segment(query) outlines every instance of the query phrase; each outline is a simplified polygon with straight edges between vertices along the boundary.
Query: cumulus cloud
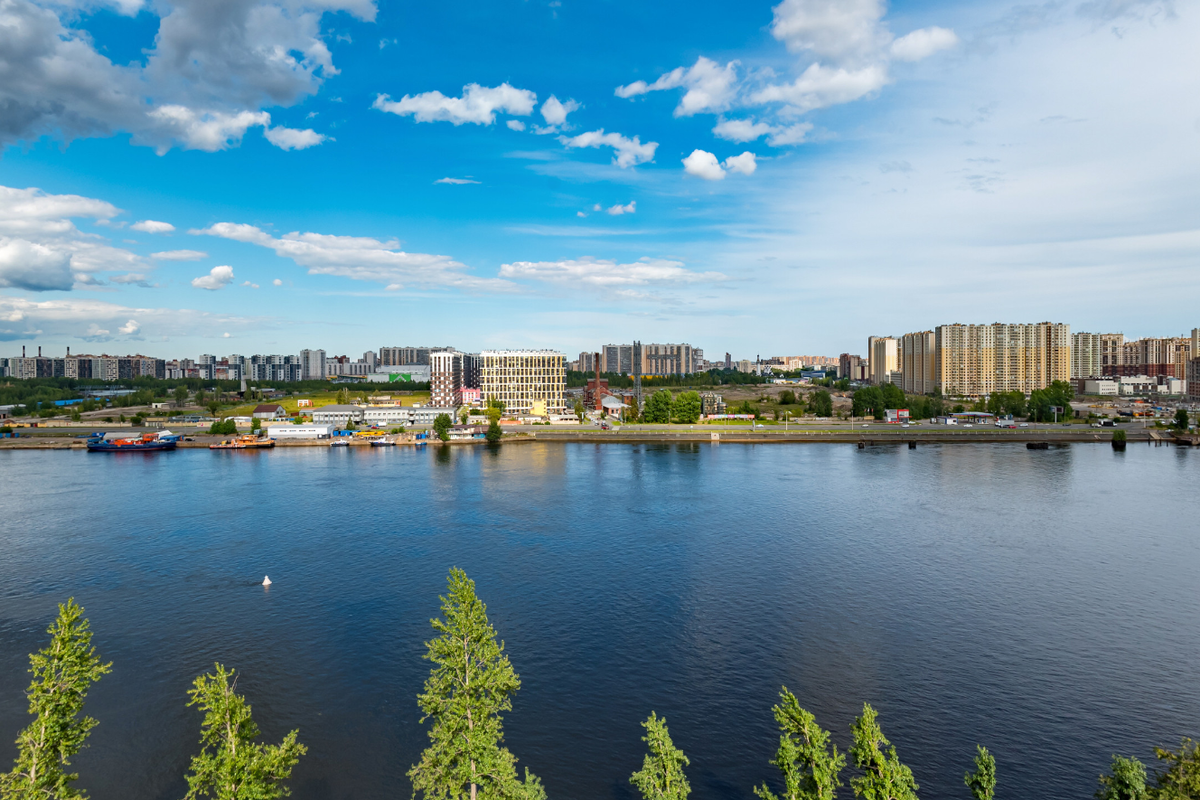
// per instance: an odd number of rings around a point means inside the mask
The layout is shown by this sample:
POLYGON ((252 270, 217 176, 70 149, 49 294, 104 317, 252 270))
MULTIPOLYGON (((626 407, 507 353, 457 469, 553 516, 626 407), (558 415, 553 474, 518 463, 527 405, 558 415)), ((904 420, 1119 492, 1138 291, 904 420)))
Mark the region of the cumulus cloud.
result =
POLYGON ((723 180, 726 172, 722 168, 716 156, 711 152, 695 149, 691 154, 682 160, 686 173, 707 180, 723 180))
POLYGON ((213 267, 208 275, 201 276, 196 278, 191 281, 191 285, 194 287, 211 291, 218 290, 231 283, 234 278, 234 273, 232 267, 227 265, 223 265, 213 267))
POLYGON ((0 49, 0 109, 0 145, 50 135, 68 139, 129 131, 134 142, 164 152, 174 146, 211 151, 238 145, 249 127, 270 125, 263 106, 288 106, 317 91, 325 78, 338 74, 321 33, 321 18, 326 12, 345 11, 367 21, 375 18, 374 0, 247 0, 218 3, 207 0, 175 0, 169 4, 136 4, 131 0, 116 0, 117 9, 135 8, 160 16, 153 47, 147 51, 144 64, 117 65, 97 49, 89 33, 70 27, 83 3, 38 4, 30 0, 4 0, 0 5, 0 29, 5 31, 5 46, 0 49))
POLYGON ((97 222, 109 221, 121 212, 108 202, 76 195, 50 195, 37 188, 20 189, 0 186, 0 278, 0 285, 34 291, 62 290, 100 283, 93 275, 98 272, 134 269, 143 265, 142 259, 130 251, 112 246, 101 237, 80 231, 73 222, 74 218, 90 219, 97 222))
POLYGON ((569 129, 573 126, 567 124, 567 115, 581 108, 581 104, 570 98, 565 103, 558 100, 556 96, 552 95, 542 105, 540 112, 547 125, 535 128, 538 134, 547 134, 569 129))
POLYGON ((560 141, 568 148, 599 147, 605 146, 614 148, 615 152, 613 163, 622 168, 633 166, 653 160, 658 143, 654 142, 641 143, 639 137, 635 136, 631 139, 617 133, 606 133, 602 128, 573 137, 560 137, 560 141))
POLYGON ((661 76, 650 85, 641 80, 616 88, 615 93, 618 97, 629 98, 655 91, 682 88, 687 89, 674 112, 675 117, 688 116, 704 112, 712 113, 725 110, 731 105, 737 94, 737 69, 740 62, 732 61, 722 67, 717 62, 701 56, 691 68, 679 67, 661 76))
POLYGON ((772 35, 800 58, 795 78, 781 81, 771 69, 752 70, 743 76, 737 59, 723 65, 701 55, 692 67, 678 67, 650 83, 641 80, 616 88, 617 97, 630 98, 656 91, 680 89, 686 90, 674 112, 676 118, 703 113, 723 114, 737 108, 768 107, 761 112, 767 119, 721 117, 713 130, 714 135, 730 141, 751 141, 767 136, 772 147, 802 143, 812 124, 795 122, 796 117, 812 111, 867 98, 888 84, 891 60, 917 61, 956 44, 959 39, 952 30, 935 26, 916 30, 896 40, 884 20, 885 0, 783 0, 773 8, 772 35))
POLYGON ((447 97, 437 90, 412 96, 406 95, 399 101, 393 101, 388 94, 378 94, 372 106, 378 110, 402 116, 413 116, 417 122, 430 122, 445 121, 457 126, 466 123, 485 125, 493 125, 497 111, 522 117, 532 113, 537 95, 532 91, 515 88, 506 82, 496 87, 486 87, 473 83, 465 86, 461 97, 447 97))
POLYGON ((32 291, 70 290, 75 282, 70 266, 71 258, 69 254, 38 244, 21 239, 0 239, 0 287, 21 289, 32 291))
POLYGON ((129 319, 126 323, 118 328, 118 332, 122 334, 131 336, 137 334, 140 329, 139 325, 134 319, 129 319))
POLYGON ((206 252, 187 249, 176 250, 156 252, 150 254, 150 258, 162 261, 192 261, 206 258, 208 254, 206 252))
POLYGON ((480 184, 481 182, 477 180, 462 178, 445 177, 440 179, 435 180, 434 184, 462 185, 468 184, 480 184))
POLYGON ((753 174, 757 168, 756 157, 754 153, 747 151, 739 155, 730 157, 723 162, 719 162, 715 154, 697 149, 682 161, 686 173, 709 181, 723 180, 726 176, 727 171, 748 175, 753 174))
POLYGON ((506 121, 506 125, 509 129, 520 132, 526 129, 525 123, 519 120, 514 119, 506 121))
POLYGON ((575 284, 613 289, 638 286, 673 284, 686 284, 724 280, 725 276, 717 272, 698 273, 686 269, 682 262, 645 257, 635 262, 622 264, 612 260, 588 258, 544 262, 517 262, 501 265, 499 276, 516 280, 531 280, 554 283, 575 284))
POLYGON ((311 129, 295 129, 284 127, 273 127, 265 130, 264 136, 270 143, 286 151, 306 149, 320 144, 328 139, 326 135, 318 133, 311 129))
POLYGON ((727 158, 723 163, 724 168, 730 172, 734 172, 749 175, 753 174, 757 169, 756 156, 753 152, 746 151, 739 155, 727 158))
POLYGON ((273 285, 278 287, 283 285, 283 281, 280 279, 274 279, 273 281, 273 285))
POLYGON ((951 30, 935 26, 929 28, 919 29, 897 39, 892 44, 890 49, 892 57, 904 61, 919 61, 941 50, 948 49, 958 44, 959 40, 956 34, 951 30))
POLYGON ((372 238, 294 232, 276 237, 252 225, 223 222, 190 233, 201 235, 210 235, 266 247, 308 269, 309 274, 328 275, 384 284, 387 289, 399 289, 414 286, 454 288, 469 290, 503 290, 512 287, 505 281, 475 277, 466 272, 466 266, 448 256, 406 252, 401 249, 399 240, 380 240, 372 238))
POLYGON ((131 225, 129 229, 141 232, 150 233, 170 233, 175 230, 175 226, 169 223, 151 220, 142 220, 131 225))
POLYGON ((616 216, 636 213, 636 201, 632 201, 626 205, 617 204, 608 208, 605 212, 610 215, 616 216))

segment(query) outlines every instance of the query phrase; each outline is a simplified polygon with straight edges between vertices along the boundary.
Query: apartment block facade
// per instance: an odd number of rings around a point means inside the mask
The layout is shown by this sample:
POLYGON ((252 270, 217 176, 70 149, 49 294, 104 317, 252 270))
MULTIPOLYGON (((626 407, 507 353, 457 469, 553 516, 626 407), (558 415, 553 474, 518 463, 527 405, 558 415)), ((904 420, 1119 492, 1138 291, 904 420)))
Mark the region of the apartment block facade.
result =
POLYGON ((479 354, 480 376, 479 381, 481 398, 486 401, 493 398, 504 403, 506 413, 524 416, 541 416, 549 414, 565 414, 567 410, 564 399, 566 360, 562 352, 546 350, 486 350, 479 354))
POLYGON ((1180 379, 1184 379, 1189 361, 1197 354, 1193 346, 1198 331, 1194 330, 1191 337, 1146 338, 1124 343, 1122 350, 1122 364, 1105 368, 1104 375, 1125 376, 1144 375, 1155 377, 1162 376, 1180 379))
POLYGON ((449 346, 441 347, 409 346, 407 347, 380 347, 378 354, 378 366, 386 366, 430 365, 430 357, 433 352, 453 351, 455 349, 449 346))
POLYGON ((1000 391, 1018 391, 1028 394, 1057 380, 1069 381, 1071 372, 1071 342, 1069 324, 1044 322, 1035 324, 943 325, 936 329, 936 382, 943 394, 951 396, 976 397, 1000 391))
POLYGON ((449 350, 432 352, 429 357, 431 394, 431 405, 443 407, 457 407, 464 404, 464 390, 478 390, 480 386, 480 356, 449 350))
POLYGON ((908 394, 926 394, 934 392, 936 385, 936 334, 932 331, 904 334, 900 341, 901 349, 901 360, 903 364, 901 389, 908 394))
POLYGON ((890 382, 892 373, 902 371, 900 356, 899 342, 893 337, 879 337, 873 336, 868 338, 868 356, 871 382, 877 385, 881 385, 890 382))

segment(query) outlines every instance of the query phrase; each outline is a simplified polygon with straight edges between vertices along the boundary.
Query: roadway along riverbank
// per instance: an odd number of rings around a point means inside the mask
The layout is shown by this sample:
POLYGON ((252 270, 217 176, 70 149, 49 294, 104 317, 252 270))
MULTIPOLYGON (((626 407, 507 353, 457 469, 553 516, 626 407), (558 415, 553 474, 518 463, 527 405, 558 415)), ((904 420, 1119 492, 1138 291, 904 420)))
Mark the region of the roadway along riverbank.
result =
MULTIPOLYGON (((507 430, 505 443, 540 442, 581 442, 618 444, 691 442, 741 444, 862 443, 866 446, 915 443, 919 444, 1016 443, 1038 442, 1057 443, 1102 443, 1111 441, 1112 431, 1091 428, 963 429, 932 427, 902 429, 874 425, 868 429, 793 429, 789 430, 736 428, 712 429, 707 427, 647 428, 625 426, 614 430, 522 427, 519 431, 507 430)), ((17 438, 0 439, 0 450, 12 449, 85 450, 84 439, 31 430, 17 438)), ((1200 436, 1176 436, 1172 431, 1149 429, 1127 429, 1128 443, 1200 445, 1200 436)), ((225 437, 194 433, 190 441, 180 442, 179 448, 205 448, 225 437)), ((329 440, 278 441, 277 447, 329 447, 329 440)), ((483 444, 478 440, 465 440, 445 444, 462 445, 483 444)), ((354 446, 367 446, 367 441, 355 440, 354 446)), ((434 439, 430 445, 443 444, 434 439)))

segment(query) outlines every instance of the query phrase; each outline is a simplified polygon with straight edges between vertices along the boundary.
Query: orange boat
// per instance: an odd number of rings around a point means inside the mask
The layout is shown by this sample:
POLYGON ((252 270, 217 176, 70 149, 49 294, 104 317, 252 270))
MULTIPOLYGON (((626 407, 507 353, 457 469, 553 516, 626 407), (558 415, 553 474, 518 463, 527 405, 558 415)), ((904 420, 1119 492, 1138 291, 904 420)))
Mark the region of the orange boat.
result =
POLYGON ((252 434, 240 436, 234 439, 228 439, 216 444, 209 445, 209 449, 266 449, 273 448, 276 444, 274 440, 269 438, 261 438, 252 434))

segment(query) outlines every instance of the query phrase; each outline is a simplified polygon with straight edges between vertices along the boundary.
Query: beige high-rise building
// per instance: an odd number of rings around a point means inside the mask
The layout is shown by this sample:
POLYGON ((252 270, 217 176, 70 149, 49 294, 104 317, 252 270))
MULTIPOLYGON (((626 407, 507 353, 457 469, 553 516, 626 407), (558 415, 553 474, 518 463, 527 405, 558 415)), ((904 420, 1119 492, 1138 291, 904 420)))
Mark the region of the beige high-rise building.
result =
POLYGON ((900 372, 899 343, 894 337, 875 337, 868 337, 868 352, 870 375, 871 382, 878 385, 890 382, 891 373, 900 372))
POLYGON ((900 358, 902 365, 902 388, 906 393, 917 394, 933 393, 936 384, 935 376, 936 356, 936 334, 932 331, 905 334, 901 339, 900 358))
POLYGON ((504 403, 505 413, 521 416, 538 416, 567 413, 564 399, 566 362, 564 354, 557 351, 541 350, 486 350, 479 353, 480 369, 480 396, 485 401, 494 398, 504 403))
POLYGON ((1101 366, 1101 339, 1103 334, 1080 332, 1071 335, 1071 378, 1077 378, 1096 377, 1102 375, 1101 366))
POLYGON ((936 351, 935 379, 943 394, 950 396, 976 397, 1000 391, 1020 391, 1028 394, 1057 380, 1069 381, 1071 369, 1071 341, 1069 324, 1044 322, 1035 324, 945 325, 936 328, 936 351))

